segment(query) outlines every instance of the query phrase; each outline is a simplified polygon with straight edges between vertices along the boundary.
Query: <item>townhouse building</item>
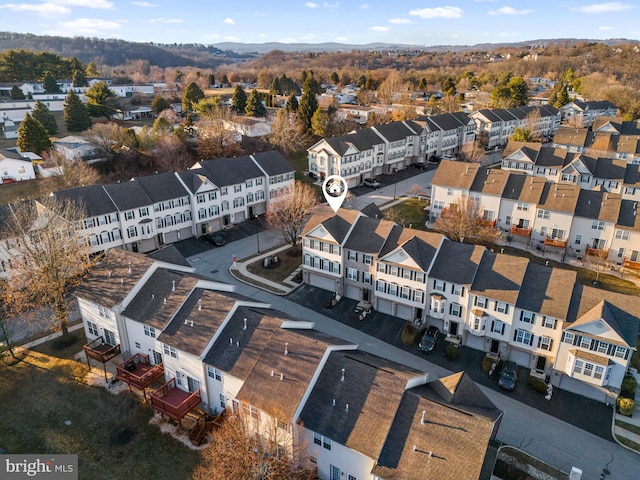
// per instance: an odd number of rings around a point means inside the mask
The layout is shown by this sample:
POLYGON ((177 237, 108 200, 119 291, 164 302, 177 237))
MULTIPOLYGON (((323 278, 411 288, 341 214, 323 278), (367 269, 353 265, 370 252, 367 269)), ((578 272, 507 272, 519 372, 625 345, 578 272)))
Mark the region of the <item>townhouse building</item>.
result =
POLYGON ((597 117, 604 116, 615 116, 617 113, 617 107, 607 100, 599 101, 583 101, 575 100, 561 107, 561 111, 563 119, 574 117, 580 118, 583 126, 589 126, 594 122, 597 117))
POLYGON ((268 204, 271 200, 287 193, 294 183, 294 171, 282 154, 274 151, 230 159, 216 159, 199 162, 192 169, 179 172, 170 172, 135 178, 128 182, 80 187, 51 193, 56 197, 76 200, 85 209, 87 217, 78 226, 95 253, 119 246, 134 252, 146 253, 180 240, 221 230, 227 227, 265 213, 268 204))
MULTIPOLYGON (((446 341, 471 347, 513 361, 530 370, 532 375, 603 402, 619 392, 621 377, 611 376, 597 386, 590 381, 578 383, 563 379, 567 374, 567 357, 558 358, 563 335, 579 317, 571 313, 575 302, 581 301, 575 290, 582 292, 574 271, 533 264, 525 258, 492 252, 484 247, 452 242, 440 234, 403 228, 386 220, 358 212, 341 209, 335 214, 325 209, 310 219, 302 233, 304 249, 303 279, 305 283, 361 301, 368 301, 374 309, 422 326, 437 326, 445 335, 446 341), (327 245, 321 244, 320 238, 332 241, 327 245)), ((441 178, 452 178, 458 192, 452 198, 479 193, 488 197, 497 196, 490 186, 497 185, 495 192, 501 192, 495 224, 515 237, 522 237, 532 247, 577 255, 599 257, 604 252, 610 259, 619 252, 593 236, 602 234, 615 237, 621 251, 620 263, 632 268, 640 263, 632 242, 638 238, 638 225, 633 214, 633 202, 621 200, 620 195, 582 190, 578 186, 548 183, 543 178, 501 171, 494 185, 486 169, 476 168, 474 176, 459 183, 459 179, 468 174, 459 163, 442 161, 445 170, 451 165, 453 174, 443 173, 441 178), (634 251, 634 262, 627 258, 634 251), (600 231, 600 222, 606 223, 600 231)), ((636 337, 640 322, 635 313, 640 298, 611 295, 603 291, 600 296, 625 311, 629 322, 635 317, 636 337)), ((627 335, 624 340, 628 351, 636 349, 636 340, 627 335)), ((447 185, 439 185, 440 192, 446 199, 447 185)))
POLYGON ((281 451, 295 452, 301 467, 315 469, 319 478, 396 478, 419 474, 421 479, 478 478, 483 467, 489 441, 495 438, 503 415, 463 372, 431 381, 428 374, 364 352, 354 344, 316 331, 312 322, 300 320, 272 309, 270 305, 234 294, 232 286, 202 279, 191 274, 192 270, 119 249, 111 249, 76 293, 88 343, 84 350, 91 359, 102 358, 105 351, 116 353, 118 379, 143 392, 153 410, 180 423, 186 414, 198 408, 211 413, 226 411, 246 418, 250 429, 276 443, 281 451), (426 458, 446 458, 448 462, 426 463, 426 458), (405 445, 399 452, 396 445, 405 445))

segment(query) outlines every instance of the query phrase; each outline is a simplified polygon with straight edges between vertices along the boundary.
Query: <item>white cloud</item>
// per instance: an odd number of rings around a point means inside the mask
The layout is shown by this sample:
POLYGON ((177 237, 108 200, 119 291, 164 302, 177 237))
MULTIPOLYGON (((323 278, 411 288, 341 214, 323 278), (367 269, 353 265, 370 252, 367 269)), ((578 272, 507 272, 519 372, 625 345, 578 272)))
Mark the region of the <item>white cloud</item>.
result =
POLYGON ((300 39, 305 41, 309 41, 313 40, 317 38, 316 34, 312 33, 310 33, 300 37, 300 39))
POLYGON ((155 24, 153 23, 163 24, 182 23, 183 21, 184 20, 180 19, 175 18, 175 19, 161 17, 159 18, 149 19, 149 23, 155 24))
POLYGON ((514 37, 518 35, 515 33, 501 32, 497 35, 500 37, 514 37))
POLYGON ((305 5, 306 7, 311 8, 317 8, 318 6, 318 4, 313 2, 306 2, 305 5))
POLYGON ((346 42, 348 39, 348 37, 343 36, 339 36, 334 40, 337 42, 346 42))
POLYGON ((280 43, 297 43, 297 39, 293 37, 286 37, 288 38, 285 38, 278 40, 280 43))
POLYGON ((56 0, 56 4, 68 5, 69 6, 81 7, 97 9, 114 9, 114 3, 108 0, 56 0))
POLYGON ((360 7, 362 9, 366 9, 370 8, 370 5, 368 4, 361 4, 360 7))
POLYGON ((583 5, 585 6, 571 8, 572 11, 576 11, 584 13, 604 13, 618 11, 624 11, 636 8, 632 5, 626 4, 619 2, 608 2, 606 3, 583 5))
POLYGON ((517 10, 511 7, 505 6, 496 10, 488 11, 489 15, 522 15, 529 14, 533 12, 531 9, 517 10))
POLYGON ((614 28, 610 26, 600 26, 599 25, 598 30, 605 31, 615 30, 614 29, 614 28))
POLYGON ((233 36, 225 36, 224 39, 226 41, 232 42, 236 42, 239 41, 239 37, 233 36))
POLYGON ((460 35, 456 33, 452 34, 451 33, 450 38, 459 38, 460 35))
POLYGON ((331 4, 327 2, 323 2, 323 6, 326 8, 335 8, 339 7, 340 3, 338 2, 333 3, 335 4, 331 4))
POLYGON ((72 34, 95 34, 107 30, 117 30, 121 28, 119 24, 115 22, 96 18, 79 18, 69 21, 59 22, 59 26, 65 30, 67 35, 72 34))
POLYGON ((236 23, 232 18, 228 17, 223 20, 223 23, 231 25, 235 25, 236 23))
POLYGON ((371 28, 371 30, 379 32, 386 32, 390 30, 387 27, 383 26, 375 26, 371 28))
POLYGON ((131 3, 133 4, 133 5, 146 8, 154 8, 159 6, 158 4, 154 4, 144 1, 135 1, 131 3))
POLYGON ((397 18, 387 20, 392 24, 413 24, 412 20, 411 19, 397 18))
POLYGON ((48 17, 66 15, 72 11, 67 7, 48 2, 40 4, 10 4, 0 5, 0 9, 5 9, 20 12, 32 12, 40 16, 48 17))
POLYGON ((219 34, 211 33, 213 34, 205 34, 204 33, 203 38, 206 39, 216 40, 221 38, 219 34))
POLYGON ((423 19, 446 18, 459 18, 463 15, 463 11, 460 7, 446 6, 444 7, 427 8, 417 9, 412 10, 408 13, 413 16, 417 16, 423 19))

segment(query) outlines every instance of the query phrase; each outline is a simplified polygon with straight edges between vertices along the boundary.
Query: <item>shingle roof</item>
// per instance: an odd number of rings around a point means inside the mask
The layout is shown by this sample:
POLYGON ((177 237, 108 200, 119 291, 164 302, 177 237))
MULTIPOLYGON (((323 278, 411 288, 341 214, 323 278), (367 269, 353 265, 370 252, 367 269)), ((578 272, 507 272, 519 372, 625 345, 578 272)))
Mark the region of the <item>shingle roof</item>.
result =
POLYGON ((619 217, 622 198, 620 194, 609 193, 605 191, 581 190, 579 194, 579 198, 575 210, 575 216, 615 223, 619 217))
POLYGON ((567 318, 570 300, 577 273, 571 270, 543 266, 530 262, 527 267, 517 301, 516 306, 527 311, 539 313, 563 320, 567 318))
POLYGON ((553 143, 557 145, 565 145, 584 146, 589 132, 587 128, 575 128, 560 126, 558 130, 554 136, 553 143))
POLYGON ((173 172, 167 172, 158 174, 141 177, 137 177, 135 181, 139 183, 153 203, 157 203, 190 195, 173 172))
POLYGON ((149 206, 153 204, 151 199, 139 183, 135 181, 129 181, 115 184, 104 185, 104 189, 120 211, 124 211, 145 206, 149 206))
POLYGON ((621 203, 619 216, 617 220, 617 225, 623 227, 628 230, 640 231, 640 215, 637 215, 638 202, 630 200, 622 200, 621 203))
POLYGON ((275 331, 264 347, 259 359, 256 363, 238 392, 237 397, 240 401, 251 405, 287 423, 293 421, 293 416, 303 397, 329 346, 346 345, 345 341, 320 333, 314 330, 280 328, 275 331))
POLYGON ((345 240, 346 236, 355 220, 360 216, 360 212, 355 210, 339 209, 337 213, 334 213, 333 210, 326 206, 322 206, 316 208, 313 216, 308 221, 301 234, 303 236, 309 233, 309 231, 321 224, 334 239, 340 244, 345 240))
POLYGON ((524 276, 526 272, 528 261, 526 258, 502 254, 498 254, 487 250, 484 253, 479 265, 471 290, 486 297, 510 303, 515 304, 518 298, 524 276))
POLYGON ((569 213, 574 213, 576 208, 581 188, 577 185, 559 184, 553 184, 547 183, 544 187, 539 203, 540 207, 551 211, 569 213))
POLYGON ((502 159, 506 158, 510 156, 514 153, 520 150, 534 163, 539 153, 542 149, 542 144, 535 142, 530 142, 516 141, 509 139, 507 145, 504 150, 502 154, 502 159))
POLYGON ((119 249, 110 249, 105 254, 103 258, 82 283, 74 292, 76 296, 98 305, 111 308, 121 303, 152 265, 153 261, 142 255, 124 251, 119 249))
POLYGON ((274 150, 258 153, 252 155, 253 158, 264 171, 270 176, 278 175, 295 171, 294 169, 280 151, 274 150))
POLYGON ((371 254, 378 254, 382 249, 386 241, 391 230, 395 224, 389 221, 362 216, 357 219, 345 246, 345 248, 371 254))
POLYGON ((208 178, 216 185, 220 187, 242 184, 248 179, 263 177, 264 173, 260 169, 249 156, 244 156, 235 158, 222 158, 207 160, 200 162, 201 167, 208 178))
POLYGON ((441 246, 435 261, 429 273, 430 278, 431 277, 461 285, 471 285, 475 276, 485 248, 481 246, 455 242, 445 239, 441 246))
POLYGON ((606 158, 598 158, 596 164, 594 176, 598 178, 622 181, 625 175, 627 164, 626 160, 606 158))
POLYGON ((437 169, 432 180, 432 185, 436 185, 446 187, 454 187, 469 190, 481 165, 474 163, 467 163, 450 160, 442 160, 437 169))
POLYGON ((117 212, 118 210, 116 206, 101 185, 92 185, 54 192, 55 197, 68 199, 81 203, 84 207, 87 217, 93 217, 117 212))
POLYGON ((361 351, 340 351, 331 353, 319 376, 301 413, 300 419, 307 428, 373 459, 377 459, 381 452, 409 380, 424 374, 418 371, 361 351))
POLYGON ((502 194, 502 198, 514 200, 522 202, 538 204, 546 183, 545 178, 512 172, 509 176, 502 194))
POLYGON ((409 136, 416 135, 402 122, 393 122, 385 124, 377 125, 373 128, 389 142, 404 141, 409 136))
POLYGON ((159 330, 164 329, 196 285, 197 278, 163 268, 158 268, 149 278, 128 305, 123 313, 126 317, 139 322, 147 324, 159 330))
POLYGON ((192 193, 196 193, 203 183, 210 183, 211 188, 217 187, 215 184, 211 183, 209 179, 207 178, 205 170, 201 168, 195 168, 178 172, 178 175, 182 180, 187 187, 192 193))
POLYGON ((535 162, 536 166, 551 167, 560 169, 572 160, 575 155, 573 153, 569 153, 567 149, 557 148, 541 148, 535 162))
POLYGON ((470 188, 471 191, 478 192, 489 195, 496 195, 500 196, 502 194, 507 182, 509 175, 508 171, 493 168, 481 167, 478 171, 470 188))
POLYGON ((406 235, 410 235, 410 239, 401 244, 401 247, 424 272, 428 271, 430 265, 438 250, 438 248, 444 237, 442 234, 430 232, 422 232, 410 229, 406 229, 406 235))
POLYGON ((184 257, 176 247, 174 244, 168 244, 155 251, 146 254, 150 258, 168 263, 188 267, 192 266, 186 261, 184 257))
POLYGON ((229 314, 236 301, 242 297, 229 293, 222 293, 200 288, 196 288, 190 293, 169 324, 158 337, 158 341, 162 342, 200 358, 215 333, 229 314))

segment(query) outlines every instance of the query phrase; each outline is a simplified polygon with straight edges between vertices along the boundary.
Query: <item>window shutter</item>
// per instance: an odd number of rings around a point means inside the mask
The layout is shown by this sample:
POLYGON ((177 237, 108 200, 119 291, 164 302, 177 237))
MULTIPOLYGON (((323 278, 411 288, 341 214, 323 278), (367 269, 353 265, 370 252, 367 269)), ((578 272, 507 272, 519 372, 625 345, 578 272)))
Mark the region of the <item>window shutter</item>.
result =
POLYGON ((564 343, 565 339, 565 332, 563 331, 561 335, 561 343, 564 343))
POLYGON ((524 311, 521 310, 520 315, 520 316, 519 320, 522 321, 524 316, 524 311))
POLYGON ((536 315, 534 314, 532 314, 531 323, 532 325, 536 325, 535 324, 536 315))
POLYGON ((494 311, 497 311, 498 301, 495 301, 494 306, 494 311))
POLYGON ((553 344, 554 340, 552 339, 550 339, 549 344, 549 351, 554 351, 552 350, 553 348, 553 344))
POLYGON ((461 290, 461 296, 464 296, 465 294, 465 287, 462 287, 461 290))
POLYGON ((541 346, 541 338, 543 337, 539 337, 538 340, 537 344, 537 348, 540 348, 541 346))
POLYGON ((453 295, 455 290, 455 286, 453 283, 451 286, 451 292, 453 295))
POLYGON ((474 298, 474 306, 477 306, 478 298, 476 295, 474 298))
POLYGON ((491 331, 493 331, 494 330, 495 320, 492 320, 491 325, 491 331))
POLYGON ((514 330, 514 335, 513 340, 515 341, 517 336, 518 330, 514 330))
POLYGON ((436 281, 434 278, 433 283, 433 287, 435 290, 436 286, 436 281))
POLYGON ((530 337, 529 344, 530 346, 533 345, 534 337, 534 335, 531 335, 530 337))
POLYGON ((554 319, 553 325, 553 329, 556 329, 558 320, 556 319, 554 319))
POLYGON ((509 311, 509 304, 507 303, 505 303, 505 312, 503 313, 507 314, 509 311))
POLYGON ((449 314, 452 314, 452 310, 453 304, 449 304, 449 314))
POLYGON ((501 323, 501 329, 500 333, 501 335, 504 334, 505 326, 505 324, 503 323, 501 323))
POLYGON ((613 355, 614 346, 613 344, 609 344, 607 350, 607 355, 611 356, 612 355, 613 355))

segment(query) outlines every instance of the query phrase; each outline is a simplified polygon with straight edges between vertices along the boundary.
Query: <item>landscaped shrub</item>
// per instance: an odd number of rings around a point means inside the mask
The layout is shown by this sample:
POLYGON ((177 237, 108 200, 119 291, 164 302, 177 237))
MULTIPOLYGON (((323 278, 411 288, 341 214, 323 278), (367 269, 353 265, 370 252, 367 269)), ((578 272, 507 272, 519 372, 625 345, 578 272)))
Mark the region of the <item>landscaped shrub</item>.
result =
POLYGON ((411 322, 406 322, 403 330, 401 335, 401 339, 403 343, 410 346, 415 344, 418 338, 418 331, 411 322))
POLYGON ((628 416, 632 416, 636 408, 636 404, 634 400, 627 398, 619 397, 617 400, 617 404, 618 410, 621 415, 628 416))
POLYGON ((634 376, 632 375, 625 375, 621 385, 621 389, 622 393, 631 394, 635 393, 635 392, 637 388, 637 382, 634 376))
POLYGON ((482 371, 486 373, 488 373, 491 369, 491 367, 494 362, 493 358, 488 357, 484 357, 482 361, 482 371))
POLYGON ((536 391, 540 393, 546 393, 547 391, 547 387, 546 383, 541 380, 534 377, 529 377, 529 385, 536 391))
POLYGON ((446 349, 446 355, 450 360, 454 360, 457 356, 458 354, 458 347, 455 345, 449 345, 446 349))

